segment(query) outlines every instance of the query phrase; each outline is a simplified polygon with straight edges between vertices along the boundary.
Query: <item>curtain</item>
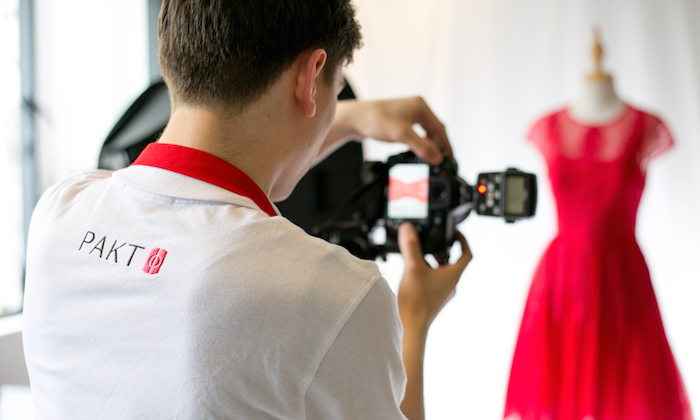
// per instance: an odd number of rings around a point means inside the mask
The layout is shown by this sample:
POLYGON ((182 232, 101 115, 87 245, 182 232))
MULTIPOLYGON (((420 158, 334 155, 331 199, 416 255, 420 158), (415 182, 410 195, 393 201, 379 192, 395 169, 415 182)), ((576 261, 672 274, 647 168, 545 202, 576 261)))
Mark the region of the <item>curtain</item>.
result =
MULTIPOLYGON (((510 166, 538 174, 540 191, 537 217, 510 226, 501 221, 472 215, 459 227, 469 241, 474 257, 459 285, 457 295, 436 320, 429 336, 425 368, 426 407, 428 419, 501 419, 511 361, 525 300, 536 264, 556 231, 556 212, 543 158, 524 138, 528 128, 539 117, 574 100, 586 74, 592 70, 593 26, 601 28, 604 68, 613 75, 617 94, 627 103, 660 116, 670 128, 676 141, 675 148, 651 162, 637 221, 637 238, 648 264, 670 344, 682 373, 693 408, 700 408, 700 336, 697 325, 700 315, 700 276, 696 262, 700 255, 700 164, 700 5, 699 1, 583 0, 431 0, 355 0, 365 44, 345 73, 361 100, 418 95, 423 97, 446 126, 463 178, 473 185, 479 172, 502 170, 510 166)), ((401 258, 395 255, 379 265, 390 283, 396 288, 402 272, 401 258)), ((380 160, 400 150, 400 146, 370 143, 364 148, 367 159, 380 160)))

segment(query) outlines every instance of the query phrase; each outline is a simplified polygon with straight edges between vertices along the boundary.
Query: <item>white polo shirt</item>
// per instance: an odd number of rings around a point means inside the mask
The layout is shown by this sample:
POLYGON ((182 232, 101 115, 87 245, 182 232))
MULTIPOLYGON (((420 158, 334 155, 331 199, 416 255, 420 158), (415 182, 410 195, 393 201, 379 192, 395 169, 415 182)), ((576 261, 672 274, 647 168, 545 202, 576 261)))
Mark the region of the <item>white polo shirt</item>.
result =
POLYGON ((149 146, 132 166, 116 172, 94 171, 71 177, 50 188, 41 199, 33 215, 29 234, 24 319, 24 345, 38 419, 403 419, 399 406, 406 385, 401 355, 401 326, 395 297, 373 263, 357 259, 342 248, 310 236, 281 216, 250 178, 221 159, 194 149, 157 143, 149 146))

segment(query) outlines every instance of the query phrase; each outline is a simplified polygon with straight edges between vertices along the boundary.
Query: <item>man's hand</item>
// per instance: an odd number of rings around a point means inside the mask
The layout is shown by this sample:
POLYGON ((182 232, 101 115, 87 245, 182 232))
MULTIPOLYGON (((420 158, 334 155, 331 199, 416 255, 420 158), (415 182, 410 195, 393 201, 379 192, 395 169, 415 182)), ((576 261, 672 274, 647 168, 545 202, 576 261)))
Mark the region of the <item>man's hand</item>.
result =
POLYGON ((360 140, 368 137, 387 142, 405 143, 416 155, 432 165, 437 165, 441 163, 444 155, 451 156, 452 150, 447 137, 444 125, 439 121, 422 98, 418 97, 363 102, 351 100, 346 100, 338 102, 333 126, 323 146, 319 155, 325 157, 338 145, 348 140, 360 140), (422 126, 426 133, 425 137, 419 136, 413 129, 414 123, 422 126))
POLYGON ((444 265, 434 269, 425 261, 420 246, 420 239, 413 226, 409 223, 404 223, 399 230, 399 247, 405 262, 404 274, 398 292, 399 309, 402 317, 409 321, 412 326, 427 330, 439 312, 454 295, 456 286, 462 273, 472 258, 471 252, 464 237, 458 233, 458 239, 461 244, 463 254, 458 261, 451 265, 444 265))
POLYGON ((406 395, 400 407, 409 420, 424 420, 423 379, 423 360, 428 329, 439 312, 454 295, 456 286, 462 273, 473 257, 465 239, 459 232, 457 237, 461 245, 463 254, 455 264, 432 268, 424 259, 418 235, 411 224, 405 222, 399 229, 399 247, 405 261, 404 273, 398 292, 398 300, 399 312, 404 329, 403 344, 403 359, 407 377, 406 395))

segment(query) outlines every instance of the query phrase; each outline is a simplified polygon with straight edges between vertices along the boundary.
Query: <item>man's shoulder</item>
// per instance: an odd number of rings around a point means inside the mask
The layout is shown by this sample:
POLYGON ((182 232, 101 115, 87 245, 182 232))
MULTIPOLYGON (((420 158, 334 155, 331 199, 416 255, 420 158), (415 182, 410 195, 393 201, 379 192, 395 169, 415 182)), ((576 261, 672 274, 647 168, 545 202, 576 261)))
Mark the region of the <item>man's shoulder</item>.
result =
MULTIPOLYGON (((246 213, 244 218, 227 220, 224 216, 220 220, 220 228, 215 232, 216 252, 221 254, 208 256, 213 263, 206 265, 215 273, 226 273, 226 277, 206 275, 202 278, 209 286, 227 290, 224 294, 212 298, 217 301, 227 302, 240 296, 265 296, 264 303, 257 302, 269 311, 284 308, 297 319, 316 317, 324 318, 333 325, 341 325, 378 283, 386 283, 375 263, 357 258, 341 247, 312 236, 282 216, 268 217, 259 211, 254 214, 246 213)), ((381 287, 376 291, 386 295, 386 302, 394 298, 390 289, 381 287)), ((238 210, 232 209, 232 217, 238 210)))
POLYGON ((94 170, 80 172, 68 175, 62 179, 54 183, 43 192, 34 210, 32 220, 42 217, 46 217, 45 213, 53 212, 58 207, 70 206, 76 198, 94 183, 105 180, 111 177, 112 171, 102 170, 94 170))
POLYGON ((308 234, 302 229, 283 216, 269 218, 258 214, 258 217, 251 217, 244 221, 232 221, 237 234, 228 238, 229 243, 242 242, 245 250, 237 244, 228 248, 235 259, 240 258, 232 254, 247 253, 258 263, 258 267, 251 270, 263 272, 267 278, 276 277, 275 273, 283 274, 291 281, 311 284, 322 289, 332 284, 364 288, 370 287, 382 277, 375 262, 360 259, 351 254, 344 248, 308 234))
POLYGON ((289 220, 282 216, 269 219, 269 227, 274 234, 267 237, 268 241, 286 245, 285 247, 278 247, 275 253, 278 257, 282 258, 291 252, 302 260, 316 263, 319 271, 322 271, 328 267, 334 267, 340 270, 345 270, 368 280, 372 280, 381 276, 377 266, 373 261, 363 260, 353 255, 344 248, 309 234, 289 220))
POLYGON ((92 170, 88 171, 82 171, 68 175, 53 184, 42 194, 42 198, 45 197, 47 198, 61 194, 70 193, 76 193, 95 182, 103 180, 111 177, 113 172, 108 170, 92 170))

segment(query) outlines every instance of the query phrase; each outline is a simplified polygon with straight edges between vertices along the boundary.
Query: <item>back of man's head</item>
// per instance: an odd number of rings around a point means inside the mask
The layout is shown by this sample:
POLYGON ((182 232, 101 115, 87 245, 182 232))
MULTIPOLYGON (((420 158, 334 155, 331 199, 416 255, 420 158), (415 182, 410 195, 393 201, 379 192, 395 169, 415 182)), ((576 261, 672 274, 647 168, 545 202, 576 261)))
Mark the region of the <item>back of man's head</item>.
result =
POLYGON ((174 103, 228 110, 240 110, 263 94, 301 53, 318 48, 325 49, 328 57, 324 68, 324 80, 330 82, 337 66, 351 60, 353 51, 361 44, 361 35, 350 0, 163 0, 158 27, 160 68, 174 103))

